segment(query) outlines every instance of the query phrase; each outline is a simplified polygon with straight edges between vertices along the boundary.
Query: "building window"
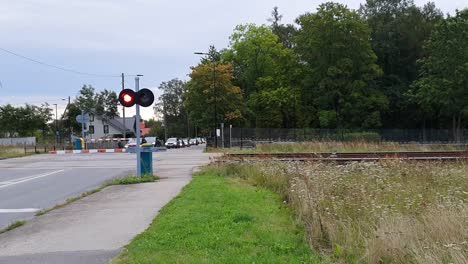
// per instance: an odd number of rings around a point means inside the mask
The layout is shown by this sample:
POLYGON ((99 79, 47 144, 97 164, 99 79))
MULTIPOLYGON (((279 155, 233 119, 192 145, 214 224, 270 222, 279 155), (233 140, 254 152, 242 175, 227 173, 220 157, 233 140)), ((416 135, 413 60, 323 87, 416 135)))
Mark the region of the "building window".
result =
POLYGON ((109 125, 104 125, 103 130, 104 130, 104 134, 108 134, 109 132, 109 125))
POLYGON ((94 125, 90 125, 89 128, 89 134, 94 134, 94 125))
POLYGON ((89 116, 90 118, 90 122, 94 122, 94 114, 90 114, 89 116))

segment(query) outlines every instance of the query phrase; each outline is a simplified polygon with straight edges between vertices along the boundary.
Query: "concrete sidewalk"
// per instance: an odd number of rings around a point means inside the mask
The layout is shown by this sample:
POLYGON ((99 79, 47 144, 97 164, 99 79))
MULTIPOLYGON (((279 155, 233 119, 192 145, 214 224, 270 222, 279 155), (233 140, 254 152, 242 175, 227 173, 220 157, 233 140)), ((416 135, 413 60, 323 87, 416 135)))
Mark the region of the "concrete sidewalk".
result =
POLYGON ((43 216, 34 218, 24 226, 4 234, 0 236, 0 263, 16 264, 31 263, 107 263, 121 251, 122 247, 126 245, 138 234, 142 232, 147 228, 163 206, 180 193, 183 187, 190 182, 192 173, 195 168, 209 163, 210 155, 202 153, 201 147, 170 151, 163 154, 159 154, 155 159, 156 174, 164 179, 155 183, 124 186, 111 186, 100 192, 84 198, 63 208, 55 210, 43 216))

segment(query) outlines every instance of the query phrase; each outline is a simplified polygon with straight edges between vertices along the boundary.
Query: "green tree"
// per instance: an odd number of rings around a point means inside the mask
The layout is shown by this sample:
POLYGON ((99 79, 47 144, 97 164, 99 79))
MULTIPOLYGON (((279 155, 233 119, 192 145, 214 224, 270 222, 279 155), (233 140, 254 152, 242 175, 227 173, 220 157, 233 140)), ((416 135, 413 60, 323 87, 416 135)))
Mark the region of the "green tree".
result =
POLYGON ((457 11, 455 16, 448 18, 437 25, 433 33, 425 45, 425 49, 427 56, 421 60, 422 67, 420 72, 421 78, 416 81, 413 89, 410 93, 413 97, 427 114, 432 114, 438 109, 442 115, 449 116, 451 120, 454 140, 460 141, 464 135, 462 131, 466 126, 466 120, 468 116, 468 8, 461 11, 457 11))
POLYGON ((101 116, 108 119, 115 117, 119 115, 118 108, 118 99, 117 95, 114 91, 110 91, 106 89, 96 94, 95 88, 90 85, 84 85, 79 92, 78 97, 74 100, 74 104, 80 109, 86 113, 92 111, 101 116))
POLYGON ((278 88, 279 89, 266 90, 253 94, 248 103, 250 108, 255 112, 256 120, 256 127, 277 128, 293 128, 296 124, 295 122, 297 113, 300 108, 300 99, 299 101, 300 94, 298 89, 278 88))
POLYGON ((52 109, 50 109, 48 104, 44 104, 40 106, 31 105, 27 104, 23 106, 16 107, 9 104, 0 107, 0 130, 6 137, 23 136, 34 136, 36 132, 41 131, 45 134, 48 130, 48 123, 51 119, 52 115, 52 109))
POLYGON ((17 111, 16 107, 13 106, 9 104, 0 107, 0 128, 6 137, 12 137, 17 131, 17 122, 19 119, 18 111, 17 111))
POLYGON ((238 25, 230 38, 230 47, 223 55, 223 59, 233 65, 235 70, 235 76, 237 83, 243 90, 247 98, 253 93, 258 92, 265 89, 283 87, 288 86, 294 78, 294 67, 289 67, 295 62, 294 57, 294 53, 292 50, 285 48, 279 40, 278 36, 273 33, 271 28, 264 26, 257 26, 252 23, 247 25, 238 25))
POLYGON ((270 27, 273 33, 278 36, 279 40, 283 45, 283 46, 287 48, 292 49, 294 45, 294 41, 293 39, 296 32, 294 25, 289 24, 285 24, 287 25, 281 23, 282 17, 282 16, 279 12, 279 11, 278 7, 274 7, 272 12, 271 14, 271 18, 267 20, 271 23, 270 27))
POLYGON ((147 127, 150 128, 150 132, 148 136, 154 136, 159 138, 160 139, 164 139, 165 137, 163 121, 154 119, 149 119, 146 123, 147 127))
POLYGON ((241 89, 233 84, 233 67, 229 64, 217 64, 215 73, 216 79, 214 87, 213 77, 214 67, 208 63, 203 63, 193 68, 190 76, 191 80, 188 82, 185 103, 187 109, 191 120, 197 120, 197 125, 206 132, 210 130, 213 126, 215 111, 215 105, 217 109, 217 121, 232 124, 239 125, 243 120, 243 112, 244 108, 243 97, 241 89))
POLYGON ((378 79, 378 85, 389 99, 389 110, 385 115, 385 127, 405 127, 418 125, 415 120, 422 118, 410 103, 406 100, 405 94, 408 90, 411 84, 418 76, 417 60, 421 59, 424 54, 423 45, 424 41, 428 39, 435 25, 443 19, 441 11, 437 9, 433 3, 429 3, 421 8, 416 6, 412 0, 367 0, 366 4, 360 8, 360 12, 372 29, 371 38, 372 47, 378 58, 378 63, 385 73, 378 79))
POLYGON ((95 102, 96 100, 95 110, 98 115, 102 116, 107 119, 111 119, 117 116, 119 116, 118 107, 118 98, 117 94, 113 91, 110 91, 106 89, 95 95, 95 102))
POLYGON ((77 98, 76 98, 74 102, 75 102, 79 109, 84 110, 82 111, 87 112, 95 110, 97 103, 96 99, 95 88, 90 85, 83 85, 83 86, 79 92, 79 94, 77 98))
POLYGON ((154 108, 156 114, 162 116, 166 126, 168 136, 170 137, 175 136, 179 137, 183 137, 187 136, 188 124, 188 119, 187 110, 184 104, 186 89, 187 91, 187 83, 178 79, 173 79, 169 81, 161 83, 158 89, 162 91, 162 94, 159 98, 159 103, 156 104, 154 108))
MULTIPOLYGON (((235 71, 235 84, 241 88, 244 94, 247 103, 249 115, 246 116, 251 125, 257 126, 278 127, 278 122, 272 120, 282 120, 280 123, 289 127, 296 125, 296 117, 294 111, 274 111, 278 116, 265 118, 265 111, 261 108, 266 105, 257 105, 257 103, 265 104, 267 101, 272 103, 271 99, 287 90, 293 90, 293 86, 298 85, 298 77, 301 72, 296 56, 292 50, 284 46, 282 41, 289 42, 289 36, 282 35, 286 38, 282 39, 272 31, 276 30, 279 35, 285 33, 283 26, 279 24, 280 20, 280 16, 275 8, 274 15, 274 19, 272 27, 262 26, 257 26, 253 24, 243 25, 237 26, 231 37, 230 48, 224 52, 222 59, 233 64, 235 71)), ((282 104, 294 105, 295 100, 293 96, 287 96, 281 99, 282 104), (288 98, 290 101, 285 103, 288 98)))
POLYGON ((381 112, 387 109, 387 98, 376 88, 375 79, 381 74, 381 70, 376 63, 377 58, 371 47, 370 40, 370 29, 362 18, 355 12, 350 10, 343 5, 335 3, 326 3, 320 5, 316 13, 308 13, 299 17, 296 21, 300 26, 296 39, 296 49, 305 67, 304 89, 301 94, 305 105, 313 105, 318 109, 320 126, 324 127, 353 128, 375 128, 381 126, 381 112))

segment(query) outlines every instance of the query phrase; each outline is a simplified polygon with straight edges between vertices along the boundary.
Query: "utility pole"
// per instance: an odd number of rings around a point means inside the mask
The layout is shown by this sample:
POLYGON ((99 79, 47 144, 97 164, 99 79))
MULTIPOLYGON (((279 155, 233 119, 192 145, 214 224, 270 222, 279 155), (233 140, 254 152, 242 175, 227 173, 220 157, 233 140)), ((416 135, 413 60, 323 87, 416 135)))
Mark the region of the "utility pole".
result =
POLYGON ((68 97, 68 103, 67 107, 68 111, 69 129, 69 138, 70 144, 74 144, 72 142, 72 130, 71 121, 70 110, 69 108, 71 103, 71 99, 69 95, 68 97))
POLYGON ((84 141, 85 139, 84 124, 84 110, 81 110, 81 114, 82 120, 81 118, 82 123, 81 121, 82 133, 82 137, 84 141))
POLYGON ((168 128, 167 126, 167 122, 166 107, 165 98, 163 98, 163 106, 164 110, 163 108, 164 120, 164 125, 165 141, 163 142, 167 142, 168 132, 167 133, 168 128))
MULTIPOLYGON (((126 130, 127 130, 125 122, 125 107, 123 107, 123 128, 124 126, 123 137, 125 141, 126 139, 126 130)), ((125 78, 124 80, 125 76, 123 72, 121 75, 122 82, 121 80, 122 90, 126 89, 125 88, 125 78)))

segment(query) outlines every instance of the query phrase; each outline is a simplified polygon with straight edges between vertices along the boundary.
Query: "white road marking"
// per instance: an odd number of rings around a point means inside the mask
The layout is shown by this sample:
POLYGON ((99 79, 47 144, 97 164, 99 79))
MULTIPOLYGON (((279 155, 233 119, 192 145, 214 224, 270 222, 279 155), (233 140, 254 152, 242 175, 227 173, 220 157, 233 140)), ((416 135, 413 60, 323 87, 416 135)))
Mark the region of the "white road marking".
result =
POLYGON ((57 170, 59 171, 55 171, 43 174, 32 176, 24 178, 21 178, 17 180, 11 180, 7 182, 3 182, 4 184, 0 186, 0 189, 3 188, 21 183, 45 177, 65 171, 63 170, 57 170))
MULTIPOLYGON (((81 166, 76 166, 70 165, 72 166, 66 166, 68 170, 69 169, 132 169, 136 167, 135 165, 123 166, 85 166, 87 165, 81 166)), ((47 170, 54 169, 54 167, 55 166, 50 166, 48 167, 40 167, 28 168, 8 167, 0 167, 0 169, 17 170, 47 170)), ((56 169, 61 168, 57 166, 59 168, 55 168, 56 169)))
POLYGON ((5 213, 32 213, 40 211, 42 209, 34 208, 26 208, 22 209, 0 209, 0 214, 5 213))

